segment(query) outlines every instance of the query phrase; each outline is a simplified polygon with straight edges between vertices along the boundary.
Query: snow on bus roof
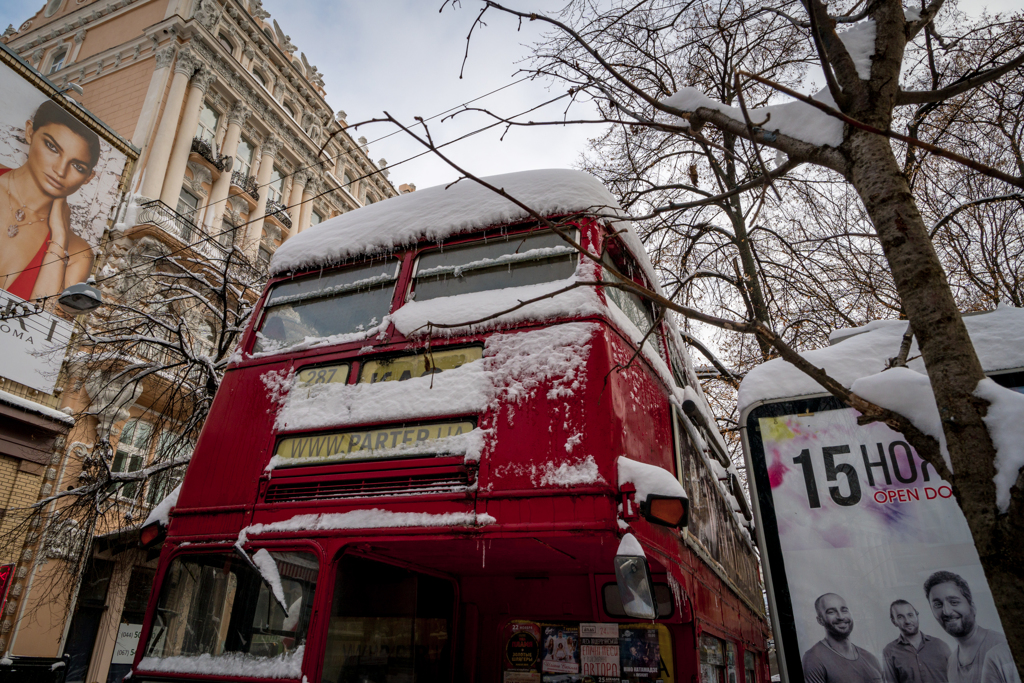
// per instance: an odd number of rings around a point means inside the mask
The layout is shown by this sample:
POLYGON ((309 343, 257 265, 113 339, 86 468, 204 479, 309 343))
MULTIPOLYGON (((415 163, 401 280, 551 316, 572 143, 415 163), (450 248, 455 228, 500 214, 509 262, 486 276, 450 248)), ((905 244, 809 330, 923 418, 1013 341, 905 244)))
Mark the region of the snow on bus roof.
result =
MULTIPOLYGON (((516 204, 471 179, 464 179, 452 185, 441 185, 394 197, 327 220, 286 241, 274 254, 270 266, 271 274, 276 275, 335 264, 355 257, 388 252, 426 240, 440 241, 454 235, 497 225, 509 224, 528 219, 530 214, 516 204)), ((553 215, 584 211, 624 215, 616 200, 600 181, 585 172, 566 169, 548 169, 512 173, 482 178, 488 183, 500 188, 542 215, 553 215)), ((652 282, 656 281, 639 240, 631 228, 623 236, 630 249, 641 262, 652 282)), ((623 223, 616 226, 619 230, 629 225, 623 223)))

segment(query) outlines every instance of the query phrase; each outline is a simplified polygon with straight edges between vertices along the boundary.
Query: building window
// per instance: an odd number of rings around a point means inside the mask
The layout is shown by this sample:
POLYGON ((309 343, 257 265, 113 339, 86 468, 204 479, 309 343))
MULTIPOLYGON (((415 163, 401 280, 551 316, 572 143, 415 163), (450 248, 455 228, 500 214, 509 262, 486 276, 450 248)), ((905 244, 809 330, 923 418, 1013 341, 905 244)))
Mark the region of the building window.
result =
POLYGON ((219 121, 219 114, 209 106, 209 104, 204 103, 203 109, 200 115, 195 137, 202 139, 210 145, 212 150, 219 121))
POLYGON ((235 234, 237 230, 237 227, 232 220, 225 216, 224 215, 221 231, 218 236, 220 244, 227 249, 229 249, 233 246, 235 234))
MULTIPOLYGON (((118 444, 116 453, 111 466, 111 473, 126 473, 138 471, 143 468, 149 452, 151 440, 152 426, 148 423, 137 420, 130 420, 123 429, 118 444)), ((140 482, 119 482, 110 485, 108 490, 124 498, 135 498, 140 486, 140 482)))
POLYGON ((282 202, 282 196, 284 179, 280 170, 280 169, 274 166, 268 186, 268 200, 280 203, 282 202))
POLYGON ((365 204, 368 205, 374 203, 375 203, 376 199, 375 198, 372 194, 367 193, 365 200, 365 204))
POLYGON ((254 149, 252 144, 243 138, 239 142, 235 157, 237 164, 237 171, 242 177, 250 175, 254 156, 254 149))
POLYGON ((269 266, 270 261, 271 257, 271 252, 266 246, 260 245, 258 252, 258 261, 261 265, 265 267, 269 266))
POLYGON ((316 211, 311 211, 310 226, 316 225, 322 222, 323 218, 321 214, 316 211))
MULTIPOLYGON (((175 467, 166 469, 154 475, 149 481, 149 487, 146 498, 146 503, 152 506, 159 503, 175 488, 180 484, 185 472, 186 465, 182 464, 175 467)), ((166 431, 159 436, 155 461, 161 463, 165 463, 185 458, 193 450, 193 444, 179 435, 166 431)))
POLYGON ((199 203, 199 198, 187 190, 183 188, 180 193, 176 209, 177 213, 183 216, 194 223, 196 222, 199 203))
POLYGON ((276 43, 275 37, 272 31, 268 28, 264 28, 263 31, 264 33, 267 37, 272 43, 276 43))
POLYGON ((63 66, 68 54, 68 51, 67 47, 59 47, 55 52, 52 58, 51 65, 48 73, 52 74, 60 70, 63 66))
POLYGON ((343 184, 345 188, 350 192, 354 191, 353 185, 354 181, 352 179, 348 171, 343 172, 343 184))
POLYGON ((230 53, 234 53, 234 46, 231 40, 222 33, 218 34, 218 40, 223 47, 230 53))
POLYGON ((293 120, 298 120, 297 114, 295 110, 290 103, 286 102, 283 105, 285 109, 293 120))
POLYGON ((257 82, 266 90, 268 90, 267 81, 266 79, 259 71, 253 70, 253 75, 257 82))
POLYGON ((45 6, 44 11, 44 17, 50 17, 54 15, 60 9, 63 4, 64 0, 48 0, 45 6))

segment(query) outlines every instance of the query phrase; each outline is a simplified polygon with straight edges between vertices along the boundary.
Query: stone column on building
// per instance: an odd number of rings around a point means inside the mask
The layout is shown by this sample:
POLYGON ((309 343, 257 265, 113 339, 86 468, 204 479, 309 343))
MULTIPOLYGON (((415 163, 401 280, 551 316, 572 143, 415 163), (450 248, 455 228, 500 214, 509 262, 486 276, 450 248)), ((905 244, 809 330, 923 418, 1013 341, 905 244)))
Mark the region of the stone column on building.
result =
POLYGON ((288 211, 292 224, 288 234, 290 238, 299 232, 300 218, 303 206, 302 202, 304 194, 304 189, 309 177, 308 173, 304 171, 297 171, 292 176, 291 190, 288 202, 288 211))
POLYGON ((170 87, 159 126, 152 142, 150 153, 145 165, 145 176, 140 193, 149 198, 155 198, 161 195, 168 164, 170 159, 179 118, 184 101, 189 81, 196 68, 196 61, 191 49, 187 46, 179 50, 170 87))
POLYGON ((204 65, 193 76, 179 127, 175 137, 160 198, 163 203, 174 208, 180 195, 193 139, 195 135, 206 92, 215 78, 214 73, 204 65))
POLYGON ((313 203, 312 198, 320 193, 321 183, 319 178, 311 176, 303 189, 301 211, 299 214, 299 223, 298 232, 302 232, 310 226, 313 203))
POLYGON ((160 107, 160 100, 165 89, 169 68, 173 62, 175 51, 174 45, 168 45, 156 51, 155 58, 155 66, 139 117, 131 141, 135 146, 141 149, 149 142, 149 135, 160 107))
POLYGON ((274 160, 283 145, 282 140, 270 134, 263 142, 261 148, 261 159, 257 179, 257 183, 260 189, 258 202, 247 227, 243 250, 254 261, 257 255, 263 228, 269 195, 269 185, 274 166, 274 160))
MULTIPOLYGON (((207 210, 207 229, 210 234, 216 234, 221 231, 221 226, 230 187, 231 171, 223 171, 219 177, 212 186, 208 204, 213 210, 207 210)), ((221 158, 233 158, 237 151, 242 129, 251 113, 251 109, 240 100, 234 104, 228 113, 228 124, 221 147, 221 158)))

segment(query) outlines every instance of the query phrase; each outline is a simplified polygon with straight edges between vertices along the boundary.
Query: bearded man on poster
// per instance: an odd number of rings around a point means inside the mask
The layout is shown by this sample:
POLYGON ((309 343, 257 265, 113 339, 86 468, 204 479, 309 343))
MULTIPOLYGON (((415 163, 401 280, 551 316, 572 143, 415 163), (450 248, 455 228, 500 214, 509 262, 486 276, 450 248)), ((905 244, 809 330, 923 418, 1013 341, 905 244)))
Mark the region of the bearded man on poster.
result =
POLYGON ((957 651, 948 659, 947 674, 949 683, 1021 683, 1006 638, 1002 633, 981 627, 976 622, 976 610, 969 584, 960 576, 950 571, 937 571, 924 582, 924 590, 935 618, 947 633, 957 640, 957 651))
POLYGON ((825 593, 816 599, 814 605, 817 615, 817 622, 825 629, 825 638, 818 642, 805 652, 802 662, 805 683, 881 683, 883 679, 881 667, 876 657, 848 640, 855 624, 844 598, 834 593, 825 593))
POLYGON ((890 605, 890 619, 900 632, 899 637, 885 646, 883 653, 883 661, 887 683, 947 683, 947 667, 951 652, 947 644, 943 641, 921 632, 918 611, 911 603, 903 599, 897 599, 890 605))

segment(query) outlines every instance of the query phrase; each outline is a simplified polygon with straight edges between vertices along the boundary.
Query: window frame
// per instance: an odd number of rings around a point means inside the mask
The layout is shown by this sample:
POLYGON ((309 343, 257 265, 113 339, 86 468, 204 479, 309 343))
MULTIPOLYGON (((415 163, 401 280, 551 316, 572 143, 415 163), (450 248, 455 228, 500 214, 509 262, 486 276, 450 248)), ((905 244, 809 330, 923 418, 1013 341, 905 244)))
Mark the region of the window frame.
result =
POLYGON ((247 177, 252 175, 252 166, 255 160, 255 145, 243 136, 239 140, 239 144, 236 149, 234 157, 239 166, 236 170, 241 175, 247 177), (243 143, 249 150, 249 158, 248 162, 239 156, 242 149, 243 143), (244 167, 244 173, 242 172, 244 167))
MULTIPOLYGON (((508 241, 512 241, 518 236, 525 238, 536 235, 549 234, 556 234, 551 229, 539 229, 537 225, 531 224, 525 228, 517 230, 493 231, 460 237, 455 241, 443 242, 441 246, 433 245, 421 247, 412 254, 412 268, 403 298, 403 303, 417 300, 414 298, 421 258, 426 254, 472 246, 477 243, 484 243, 504 238, 508 241)), ((579 226, 574 225, 569 228, 569 234, 576 242, 580 244, 581 230, 579 226)), ((541 257, 536 259, 525 259, 517 263, 524 263, 534 260, 542 260, 541 257)), ((565 253, 572 253, 576 251, 569 245, 565 244, 571 250, 565 253)), ((446 297, 433 297, 427 301, 446 297)), ((577 252, 577 269, 580 256, 577 252)), ((494 290, 478 290, 482 291, 496 291, 494 290)))
MULTIPOLYGON (((154 425, 140 417, 129 417, 123 426, 111 462, 111 473, 129 473, 138 471, 145 468, 151 460, 156 439, 154 425), (140 424, 146 426, 147 432, 144 445, 136 444, 136 431, 140 424), (115 464, 123 454, 123 467, 115 468, 115 464), (125 434, 130 425, 132 429, 129 439, 125 442, 125 434), (133 469, 132 465, 135 462, 139 463, 133 469)), ((117 482, 110 485, 117 488, 111 491, 117 499, 125 501, 138 501, 144 504, 142 491, 148 482, 139 481, 137 482, 117 482)))
MULTIPOLYGON (((320 544, 311 539, 292 538, 277 541, 261 539, 257 542, 246 543, 243 547, 250 558, 262 548, 270 552, 289 553, 307 553, 316 557, 317 565, 316 585, 311 603, 313 609, 306 632, 305 645, 321 642, 327 634, 320 628, 325 606, 329 612, 333 588, 333 568, 336 563, 331 561, 320 544)), ((185 556, 209 555, 232 556, 237 557, 235 547, 230 545, 213 545, 201 548, 193 545, 175 547, 166 564, 162 564, 153 586, 157 599, 150 602, 147 616, 151 615, 159 602, 172 562, 185 556)), ((140 637, 138 647, 145 653, 152 635, 154 622, 151 617, 147 622, 147 627, 140 637)), ((314 648, 307 648, 302 657, 301 671, 307 672, 316 661, 314 648)), ((227 680, 236 680, 249 678, 245 676, 236 677, 217 675, 227 680)), ((154 671, 152 673, 162 677, 166 674, 154 671)))
POLYGON ((203 107, 200 111, 199 119, 197 121, 197 127, 194 137, 198 138, 208 143, 212 148, 215 144, 217 132, 219 128, 222 114, 218 111, 208 102, 204 100, 203 107), (203 121, 203 115, 207 110, 213 113, 215 118, 212 130, 207 127, 203 121), (208 132, 208 137, 203 134, 208 132))
POLYGON ((219 32, 217 36, 217 40, 220 45, 230 53, 228 54, 234 54, 235 47, 233 41, 227 36, 223 32, 219 32))
POLYGON ((59 44, 53 52, 50 58, 50 64, 47 70, 47 75, 51 75, 63 68, 71 52, 70 47, 66 44, 59 44), (58 61, 58 55, 60 56, 58 61))

